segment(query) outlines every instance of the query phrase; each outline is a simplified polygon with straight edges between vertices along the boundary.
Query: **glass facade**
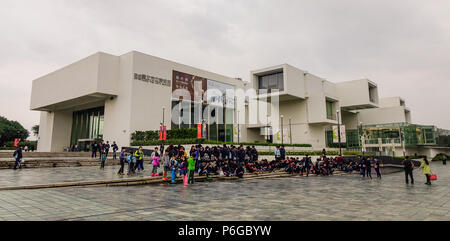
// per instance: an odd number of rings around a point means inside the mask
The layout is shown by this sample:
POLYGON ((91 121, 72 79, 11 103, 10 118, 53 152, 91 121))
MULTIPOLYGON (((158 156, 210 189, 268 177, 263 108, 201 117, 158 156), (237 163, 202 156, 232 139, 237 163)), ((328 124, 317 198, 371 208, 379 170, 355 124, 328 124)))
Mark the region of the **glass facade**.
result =
POLYGON ((71 145, 77 144, 79 140, 97 140, 103 138, 104 114, 104 107, 95 108, 87 110, 77 111, 73 113, 72 128, 71 141, 71 145))
POLYGON ((233 131, 234 109, 228 108, 224 108, 223 106, 209 105, 197 102, 177 100, 172 100, 172 109, 175 109, 174 114, 179 113, 178 117, 172 118, 171 127, 173 129, 193 128, 197 128, 197 124, 204 122, 207 124, 207 138, 208 140, 233 142, 233 131), (187 116, 184 116, 186 110, 187 116), (204 117, 208 117, 205 120, 204 117))
MULTIPOLYGON (((436 145, 436 132, 434 126, 409 125, 405 124, 386 124, 388 125, 366 126, 357 130, 347 130, 347 147, 360 147, 361 143, 361 136, 364 135, 366 144, 378 144, 380 138, 382 143, 383 144, 390 144, 393 142, 396 144, 401 144, 403 140, 406 146, 435 145, 436 145)), ((333 142, 332 131, 326 131, 327 144, 329 147, 333 142)))
POLYGON ((261 76, 258 77, 259 88, 260 92, 272 93, 276 90, 280 91, 284 91, 284 76, 283 72, 277 72, 279 73, 275 73, 261 76), (265 91, 260 91, 263 90, 265 91))

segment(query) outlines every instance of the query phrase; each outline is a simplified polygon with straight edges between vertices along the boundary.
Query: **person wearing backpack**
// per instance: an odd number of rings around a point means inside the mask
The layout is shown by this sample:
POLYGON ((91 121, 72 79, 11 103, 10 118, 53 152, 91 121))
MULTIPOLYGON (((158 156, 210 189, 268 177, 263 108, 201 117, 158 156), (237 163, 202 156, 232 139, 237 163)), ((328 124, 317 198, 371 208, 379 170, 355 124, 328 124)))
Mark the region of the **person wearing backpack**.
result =
POLYGON ((431 175, 431 171, 430 164, 426 157, 423 157, 422 160, 422 162, 420 166, 420 169, 422 169, 422 175, 423 173, 426 177, 427 182, 424 184, 429 185, 431 185, 430 177, 431 175))
POLYGON ((403 162, 405 174, 406 185, 407 184, 409 183, 408 176, 409 176, 411 180, 411 184, 414 184, 413 172, 414 168, 414 164, 410 158, 408 157, 410 156, 406 156, 405 160, 403 162))

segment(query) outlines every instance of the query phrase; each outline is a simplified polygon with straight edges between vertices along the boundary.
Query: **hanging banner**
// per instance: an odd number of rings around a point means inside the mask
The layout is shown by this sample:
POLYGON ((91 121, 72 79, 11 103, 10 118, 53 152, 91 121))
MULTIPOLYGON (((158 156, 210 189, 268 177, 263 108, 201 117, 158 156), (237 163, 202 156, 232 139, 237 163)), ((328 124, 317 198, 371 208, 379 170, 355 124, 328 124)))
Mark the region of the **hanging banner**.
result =
MULTIPOLYGON (((341 143, 346 143, 346 130, 345 125, 341 125, 340 128, 340 133, 341 143)), ((339 139, 338 126, 334 126, 332 127, 333 133, 333 143, 339 143, 339 139)))
POLYGON ((202 134, 203 138, 205 138, 206 140, 207 136, 207 124, 205 123, 203 123, 202 134))
POLYGON ((167 126, 160 126, 160 136, 159 140, 167 140, 167 126))
POLYGON ((202 124, 197 124, 197 138, 200 139, 202 138, 202 124))
POLYGON ((16 147, 20 144, 18 143, 22 140, 20 138, 16 138, 14 142, 14 146, 16 147))

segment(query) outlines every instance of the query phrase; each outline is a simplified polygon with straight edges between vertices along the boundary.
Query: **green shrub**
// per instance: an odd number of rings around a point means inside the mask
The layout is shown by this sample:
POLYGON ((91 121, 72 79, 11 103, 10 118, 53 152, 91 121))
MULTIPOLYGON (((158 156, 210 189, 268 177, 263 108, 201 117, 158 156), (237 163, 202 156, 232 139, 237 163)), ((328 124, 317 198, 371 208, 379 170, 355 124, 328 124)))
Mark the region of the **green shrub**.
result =
MULTIPOLYGON (((33 146, 35 151, 37 147, 37 141, 21 141, 20 143, 19 141, 19 146, 24 146, 22 147, 28 146, 28 147, 30 150, 33 146)), ((6 148, 10 148, 15 149, 14 144, 14 142, 12 141, 5 143, 6 147, 6 148)), ((8 150, 10 149, 5 149, 8 150)))
MULTIPOLYGON (((292 156, 307 156, 305 155, 314 156, 320 156, 322 155, 322 151, 301 151, 299 152, 286 152, 286 155, 287 157, 292 156)), ((330 156, 335 156, 339 155, 339 152, 337 151, 327 151, 327 155, 330 156)), ((269 156, 274 155, 274 152, 259 152, 259 155, 265 155, 269 156)))
MULTIPOLYGON (((229 145, 233 145, 238 146, 236 145, 253 146, 277 146, 281 144, 267 143, 242 143, 224 142, 208 140, 204 139, 191 138, 187 139, 169 139, 163 142, 166 144, 180 145, 187 144, 195 144, 216 145, 221 145, 225 144, 229 145)), ((158 140, 146 140, 142 141, 134 141, 130 144, 133 146, 149 146, 160 145, 162 141, 158 140)), ((311 147, 311 145, 309 144, 295 144, 291 145, 285 144, 285 146, 304 147, 311 147)))
POLYGON ((431 160, 434 161, 442 161, 444 155, 448 156, 447 157, 447 161, 448 160, 450 159, 450 156, 449 156, 445 154, 441 153, 437 155, 431 160))

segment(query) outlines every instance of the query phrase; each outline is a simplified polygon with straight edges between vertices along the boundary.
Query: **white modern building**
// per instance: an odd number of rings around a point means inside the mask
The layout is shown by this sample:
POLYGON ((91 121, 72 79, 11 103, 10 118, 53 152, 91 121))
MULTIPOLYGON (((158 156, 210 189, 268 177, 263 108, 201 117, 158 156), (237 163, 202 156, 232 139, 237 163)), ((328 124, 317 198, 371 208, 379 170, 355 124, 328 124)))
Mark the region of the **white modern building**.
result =
POLYGON ((411 124, 411 116, 404 100, 398 97, 379 99, 377 84, 367 79, 334 83, 287 64, 251 71, 249 81, 229 77, 133 51, 120 56, 98 53, 56 71, 33 81, 31 101, 31 109, 41 112, 38 150, 56 152, 75 144, 82 147, 100 139, 115 141, 121 146, 129 146, 131 142, 131 134, 136 131, 159 130, 162 122, 169 129, 196 128, 197 124, 204 123, 207 127, 207 139, 226 142, 266 142, 302 144, 310 144, 317 150, 331 145, 330 134, 333 126, 340 124, 346 126, 348 139, 352 139, 354 146, 361 146, 362 126, 401 124, 411 124))

